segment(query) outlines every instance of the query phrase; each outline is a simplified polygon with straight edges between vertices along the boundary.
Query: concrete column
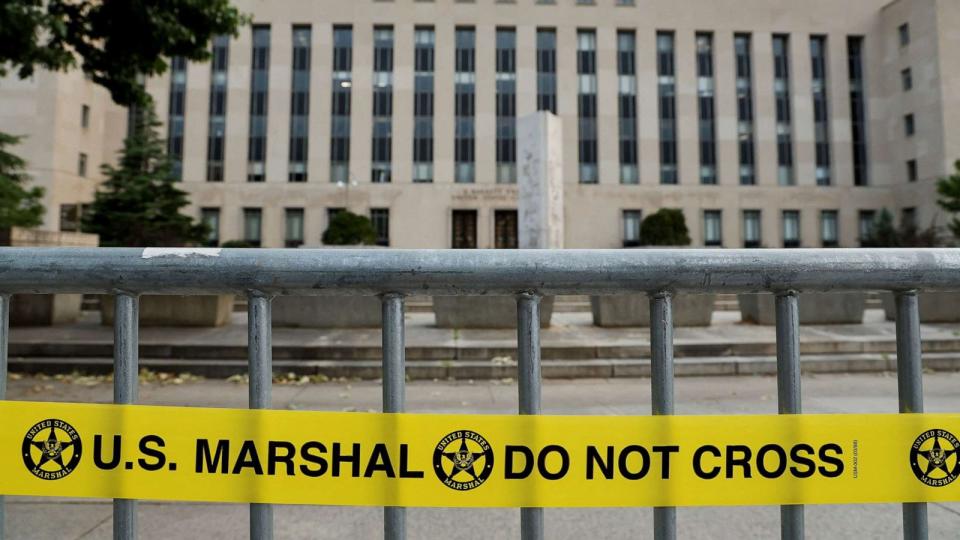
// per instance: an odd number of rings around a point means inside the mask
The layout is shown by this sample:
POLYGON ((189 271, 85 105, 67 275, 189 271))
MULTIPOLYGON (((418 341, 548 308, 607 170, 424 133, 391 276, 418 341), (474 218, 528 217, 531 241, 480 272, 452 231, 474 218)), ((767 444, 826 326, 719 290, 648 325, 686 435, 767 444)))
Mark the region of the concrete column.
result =
POLYGON ((408 184, 412 182, 412 149, 414 100, 413 96, 414 74, 414 24, 399 24, 394 27, 394 76, 392 150, 392 165, 393 175, 392 182, 396 184, 408 184))
POLYGON ((455 110, 454 106, 455 34, 454 24, 437 24, 435 31, 434 122, 434 183, 454 183, 454 146, 455 110))
MULTIPOLYGON (((227 76, 228 84, 227 96, 224 162, 224 183, 246 184, 247 173, 250 97, 250 86, 252 51, 252 31, 250 27, 240 29, 238 38, 231 40, 229 45, 228 70, 227 76)), ((205 167, 203 179, 205 180, 205 167)))
MULTIPOLYGON (((778 185, 777 170, 776 121, 774 90, 774 68, 772 44, 772 33, 758 32, 752 35, 753 82, 755 109, 755 133, 757 184, 761 186, 774 186, 778 185)), ((766 209, 763 213, 763 223, 764 245, 771 246, 768 224, 768 215, 772 210, 766 209)))
POLYGON ((696 186, 700 184, 699 123, 697 96, 698 92, 696 61, 696 51, 695 32, 688 30, 678 30, 675 34, 676 98, 677 118, 678 185, 696 186))
POLYGON ((518 186, 519 190, 518 205, 519 245, 522 249, 564 248, 563 172, 562 149, 563 133, 561 120, 548 112, 538 112, 518 118, 518 186))
POLYGON ((289 167, 290 112, 292 77, 292 25, 284 24, 271 25, 271 34, 267 120, 267 144, 265 181, 273 183, 287 183, 289 167))
POLYGON ((495 149, 496 129, 495 86, 496 82, 495 65, 495 33, 496 29, 494 25, 477 25, 476 30, 475 70, 476 74, 475 97, 475 166, 476 170, 475 183, 480 184, 496 184, 496 153, 495 149))
POLYGON ((620 183, 619 162, 619 121, 617 55, 617 30, 613 28, 598 28, 596 32, 597 45, 596 58, 597 62, 598 150, 599 182, 608 185, 615 185, 620 183))
MULTIPOLYGON (((308 148, 308 183, 330 185, 330 170, 329 165, 332 97, 332 69, 333 29, 331 24, 320 23, 312 25, 311 35, 310 112, 308 148)), ((305 233, 305 240, 309 242, 310 234, 305 233)), ((319 235, 315 239, 319 243, 319 235)))
MULTIPOLYGON (((356 182, 358 186, 351 186, 351 200, 353 200, 353 188, 367 185, 371 183, 372 110, 373 80, 373 26, 368 24, 355 24, 353 28, 353 60, 351 118, 350 164, 349 169, 352 180, 356 182)), ((356 188, 356 194, 365 191, 356 188)), ((353 212, 360 212, 357 207, 353 212)))
POLYGON ((790 37, 790 76, 793 117, 794 165, 796 186, 816 186, 814 122, 813 117, 812 74, 810 47, 810 35, 803 33, 792 33, 790 37))
POLYGON ((183 179, 184 183, 205 182, 206 176, 207 140, 209 128, 210 63, 196 63, 190 62, 187 66, 187 70, 183 159, 183 179))

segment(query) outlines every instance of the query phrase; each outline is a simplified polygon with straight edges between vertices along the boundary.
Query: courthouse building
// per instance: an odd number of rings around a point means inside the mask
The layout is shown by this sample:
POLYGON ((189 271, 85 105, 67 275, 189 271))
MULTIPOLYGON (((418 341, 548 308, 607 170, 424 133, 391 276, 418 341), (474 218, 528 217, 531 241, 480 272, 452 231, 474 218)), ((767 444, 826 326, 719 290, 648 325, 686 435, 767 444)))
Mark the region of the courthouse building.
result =
MULTIPOLYGON (((212 63, 188 63, 176 58, 168 75, 148 81, 183 188, 190 193, 190 213, 212 225, 211 244, 243 239, 265 247, 318 245, 331 215, 343 208, 372 217, 381 244, 403 248, 516 247, 516 119, 542 109, 562 119, 566 248, 608 248, 637 245, 640 218, 662 208, 682 208, 695 245, 733 247, 857 246, 864 229, 881 208, 920 226, 946 220, 936 206, 935 179, 949 172, 960 151, 960 3, 956 0, 286 0, 240 0, 235 3, 254 21, 235 38, 215 38, 212 63)), ((39 73, 29 81, 0 80, 0 130, 30 137, 17 151, 30 161, 30 173, 48 189, 45 229, 72 229, 100 179, 99 164, 113 160, 126 128, 126 114, 81 74, 39 73)))

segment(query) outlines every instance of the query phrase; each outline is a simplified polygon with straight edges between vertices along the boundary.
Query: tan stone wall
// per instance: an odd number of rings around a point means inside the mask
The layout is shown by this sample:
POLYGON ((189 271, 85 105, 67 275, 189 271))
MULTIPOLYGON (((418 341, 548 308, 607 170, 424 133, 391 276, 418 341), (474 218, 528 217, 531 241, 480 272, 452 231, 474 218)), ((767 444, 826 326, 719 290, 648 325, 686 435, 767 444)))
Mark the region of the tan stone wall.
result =
POLYGON ((43 202, 47 210, 41 230, 59 231, 60 204, 78 204, 90 202, 97 185, 102 181, 101 164, 115 160, 115 154, 125 133, 125 115, 120 107, 113 104, 107 92, 87 79, 80 72, 56 73, 38 70, 33 77, 22 81, 12 74, 0 79, 0 130, 10 134, 26 136, 25 140, 11 150, 28 161, 27 172, 33 177, 33 181, 47 190, 43 202), (79 153, 87 154, 86 177, 78 176, 79 153), (81 127, 82 105, 90 106, 88 128, 81 127))
MULTIPOLYGON (((857 245, 857 213, 862 209, 918 207, 921 222, 937 216, 932 183, 960 153, 960 101, 944 99, 960 90, 955 52, 960 44, 960 7, 952 0, 859 0, 855 2, 772 0, 647 0, 620 8, 611 0, 585 7, 568 0, 545 6, 526 0, 513 3, 436 1, 270 2, 240 0, 237 6, 253 15, 255 23, 272 25, 266 183, 246 183, 251 47, 251 30, 244 28, 230 49, 225 183, 205 183, 210 68, 205 64, 188 65, 183 187, 192 194, 191 213, 198 216, 202 207, 221 208, 221 241, 241 238, 243 206, 263 208, 263 246, 283 246, 284 207, 305 207, 305 243, 319 245, 328 207, 346 207, 363 214, 373 207, 390 209, 392 247, 449 247, 452 209, 478 209, 478 246, 493 247, 493 212, 501 208, 516 208, 516 188, 495 184, 494 49, 497 26, 517 27, 517 116, 535 110, 536 89, 535 28, 556 27, 558 35, 559 114, 564 124, 566 236, 567 247, 619 247, 622 209, 641 209, 647 214, 661 207, 683 208, 695 246, 702 243, 704 209, 723 209, 723 242, 726 247, 742 246, 742 209, 762 209, 763 245, 782 246, 781 211, 801 210, 801 245, 818 247, 820 210, 839 210, 841 246, 857 245), (453 184, 453 37, 458 24, 477 27, 476 185, 453 184), (358 184, 347 192, 329 182, 329 157, 332 26, 352 24, 354 32, 350 170, 358 184), (416 25, 436 27, 434 184, 412 184, 413 34, 416 25), (379 23, 394 27, 393 184, 370 185, 372 94, 372 28, 379 23), (579 185, 577 172, 576 29, 597 29, 600 185, 579 185), (313 32, 308 183, 287 183, 292 24, 311 24, 313 32), (636 31, 640 186, 620 186, 618 168, 616 30, 636 31), (657 30, 676 31, 680 186, 659 185, 659 133, 655 39, 657 30), (758 186, 738 186, 733 33, 752 32, 758 186), (699 186, 699 168, 695 32, 714 32, 719 186, 699 186), (775 32, 791 35, 791 87, 797 187, 777 186, 772 41, 775 32), (849 35, 865 35, 871 187, 853 187, 849 93, 846 40, 849 35), (815 187, 809 35, 827 35, 833 187, 815 187), (917 116, 917 135, 909 142, 903 136, 902 116, 908 109, 917 116), (913 154, 919 159, 921 182, 907 185, 905 161, 913 154), (914 72, 914 91, 905 97, 900 90, 900 70, 909 64, 914 72), (897 26, 909 21, 914 42, 903 51, 897 43, 897 26)), ((68 171, 79 146, 107 137, 100 148, 89 151, 104 160, 117 147, 123 122, 107 107, 102 135, 70 132, 68 112, 43 120, 35 141, 64 150, 53 157, 31 149, 31 161, 55 163, 68 171)), ((40 81, 17 98, 60 104, 78 118, 84 81, 67 86, 40 81)), ((148 82, 162 120, 168 113, 169 78, 161 77, 148 82)), ((87 197, 92 182, 63 182, 57 184, 56 197, 87 197)), ((5 80, 0 85, 0 121, 11 117, 10 93, 5 80)), ((29 125, 29 115, 17 114, 19 125, 29 125)), ((90 171, 96 175, 97 159, 91 158, 90 171)))

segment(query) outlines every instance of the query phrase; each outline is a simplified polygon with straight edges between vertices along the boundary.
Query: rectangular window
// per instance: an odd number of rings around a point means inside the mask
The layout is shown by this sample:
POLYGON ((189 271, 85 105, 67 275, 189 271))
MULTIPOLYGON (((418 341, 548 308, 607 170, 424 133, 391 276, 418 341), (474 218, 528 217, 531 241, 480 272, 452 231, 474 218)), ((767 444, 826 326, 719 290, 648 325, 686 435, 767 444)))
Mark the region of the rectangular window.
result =
POLYGON ((65 232, 79 232, 81 219, 79 208, 79 205, 75 204, 60 204, 60 217, 59 230, 65 232))
POLYGON ((908 23, 903 23, 898 27, 899 43, 901 47, 905 47, 909 45, 911 41, 910 28, 908 23))
POLYGON ((261 247, 262 211, 260 208, 243 208, 243 215, 244 233, 243 240, 254 247, 261 247))
POLYGON ((774 70, 774 88, 776 115, 777 152, 778 170, 778 184, 783 185, 795 185, 792 128, 792 120, 790 82, 789 36, 779 34, 773 36, 774 70))
POLYGON ((743 240, 745 248, 758 248, 762 246, 761 223, 761 210, 743 210, 743 240))
POLYGON ((87 173, 87 164, 88 158, 86 153, 80 153, 78 157, 78 163, 77 172, 78 176, 82 177, 86 177, 87 173))
POLYGON ((374 183, 387 183, 391 182, 392 140, 393 56, 394 36, 392 27, 383 26, 374 28, 373 91, 373 120, 371 180, 374 183))
POLYGON ((290 248, 295 248, 304 244, 304 208, 285 208, 285 247, 290 248))
POLYGON ((907 177, 909 182, 915 182, 919 179, 917 159, 912 159, 907 161, 907 177))
POLYGON ((814 131, 816 174, 817 185, 826 186, 831 184, 831 156, 829 102, 828 97, 827 40, 826 36, 811 36, 810 41, 812 76, 812 91, 814 115, 814 131))
POLYGON ((860 210, 858 218, 858 226, 859 240, 862 248, 865 241, 869 240, 871 235, 874 221, 877 212, 873 210, 860 210))
POLYGON ((518 215, 517 210, 495 210, 494 216, 495 226, 494 236, 496 249, 518 249, 518 215))
POLYGON ((700 32, 696 36, 696 61, 697 69, 699 128, 700 180, 701 184, 717 184, 717 161, 715 95, 714 88, 715 84, 713 52, 713 34, 700 32))
POLYGON ((477 249, 477 210, 452 210, 452 249, 477 249))
POLYGON ((475 29, 471 27, 457 27, 455 33, 455 130, 454 137, 455 183, 474 183, 475 177, 475 29))
POLYGON ((913 83, 912 72, 911 68, 906 68, 901 71, 901 77, 902 89, 905 93, 913 89, 913 83))
POLYGON ((642 218, 642 210, 623 210, 622 215, 622 233, 623 231, 622 244, 624 248, 640 246, 640 233, 642 218))
POLYGON ((208 230, 206 240, 206 246, 211 247, 215 247, 219 245, 220 241, 220 208, 201 208, 201 223, 207 226, 208 230))
POLYGON ((800 212, 796 210, 784 210, 782 214, 782 219, 783 227, 782 231, 783 237, 783 248, 795 248, 800 247, 800 212))
POLYGON ((389 209, 385 208, 372 208, 370 211, 372 224, 376 234, 376 245, 385 246, 390 246, 390 230, 389 209))
MULTIPOLYGON (((184 136, 186 86, 186 69, 187 63, 184 57, 176 56, 171 59, 168 117, 167 152, 171 166, 171 173, 175 179, 182 180, 182 167, 184 136)), ((84 115, 88 116, 90 107, 84 106, 84 115)))
POLYGON ((904 129, 906 137, 911 137, 915 135, 915 118, 913 114, 908 114, 904 116, 904 129))
POLYGON ((413 146, 413 182, 426 183, 433 181, 434 107, 435 32, 433 27, 416 27, 414 41, 414 123, 413 146))
POLYGON ((596 50, 596 33, 592 30, 578 30, 577 35, 578 104, 578 141, 579 179, 580 183, 589 184, 598 183, 597 101, 596 50))
POLYGON ((90 113, 90 107, 87 105, 82 105, 81 112, 81 128, 85 129, 89 127, 90 113))
POLYGON ((208 114, 209 115, 206 178, 207 182, 222 182, 224 178, 224 164, 227 94, 228 82, 227 78, 229 61, 229 35, 218 35, 213 38, 212 43, 211 72, 211 83, 208 114))
POLYGON ((722 247, 722 215, 721 210, 705 210, 703 213, 704 235, 704 245, 708 247, 722 247))
POLYGON ((352 26, 335 26, 333 30, 332 100, 331 109, 330 168, 330 181, 339 184, 345 184, 351 181, 349 168, 350 150, 352 67, 352 26))
POLYGON ((512 28, 497 28, 496 35, 495 65, 496 69, 496 160, 497 164, 496 179, 497 183, 516 184, 516 30, 512 28))
POLYGON ((537 74, 537 111, 549 111, 556 114, 557 110, 556 45, 556 29, 538 28, 536 36, 537 74))
POLYGON ((864 81, 863 58, 863 38, 859 36, 848 36, 848 67, 850 94, 851 126, 852 135, 854 184, 858 186, 865 186, 869 184, 867 140, 866 93, 864 81))
POLYGON ((308 180, 308 143, 310 119, 310 82, 312 43, 312 30, 310 25, 293 27, 292 73, 288 170, 288 182, 304 182, 308 180))
POLYGON ((657 32, 658 104, 660 139, 660 184, 678 184, 678 176, 676 93, 675 64, 674 44, 675 38, 673 32, 657 32))
POLYGON ((622 184, 639 184, 638 151, 637 102, 636 54, 636 37, 633 30, 620 30, 617 34, 618 101, 620 180, 622 184))
POLYGON ((756 185, 755 123, 752 56, 752 38, 750 34, 736 34, 734 39, 736 63, 737 127, 737 131, 739 162, 739 179, 741 185, 756 185))
POLYGON ((247 182, 265 182, 265 170, 267 135, 267 118, 269 81, 270 29, 269 25, 254 25, 252 31, 252 50, 248 150, 247 182))
POLYGON ((838 211, 834 210, 822 210, 821 215, 820 226, 822 247, 828 248, 831 247, 837 247, 839 244, 838 217, 838 211))
POLYGON ((912 207, 908 207, 901 210, 901 228, 909 230, 916 230, 916 208, 912 207))

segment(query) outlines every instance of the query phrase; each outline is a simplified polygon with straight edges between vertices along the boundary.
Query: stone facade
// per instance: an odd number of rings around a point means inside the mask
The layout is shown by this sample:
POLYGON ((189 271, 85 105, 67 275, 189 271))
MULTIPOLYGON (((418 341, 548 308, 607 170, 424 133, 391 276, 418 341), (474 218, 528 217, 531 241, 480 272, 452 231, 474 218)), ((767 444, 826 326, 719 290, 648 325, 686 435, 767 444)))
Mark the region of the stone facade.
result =
MULTIPOLYGON (((286 209, 303 209, 303 243, 318 245, 331 209, 347 207, 364 215, 372 209, 389 209, 389 246, 403 248, 451 248, 454 210, 476 210, 476 247, 495 247, 497 210, 517 210, 517 186, 497 183, 497 29, 515 29, 516 118, 537 111, 537 30, 545 27, 556 31, 557 114, 563 123, 564 245, 569 248, 614 248, 624 245, 624 211, 672 207, 684 210, 694 246, 705 245, 705 210, 721 210, 722 247, 744 247, 744 210, 760 210, 761 247, 784 246, 784 210, 799 211, 799 246, 823 246, 821 211, 837 211, 837 245, 858 246, 861 211, 889 208, 898 216, 909 210, 919 225, 946 219, 937 209, 934 184, 960 155, 960 73, 960 7, 956 0, 807 0, 578 1, 492 0, 359 0, 351 2, 236 1, 257 25, 270 25, 265 182, 247 182, 253 34, 249 26, 230 42, 227 74, 224 182, 206 182, 211 65, 189 63, 185 73, 183 186, 191 195, 190 213, 199 217, 203 208, 219 210, 219 242, 245 237, 244 208, 261 210, 261 245, 272 248, 287 245, 286 209), (455 183, 455 132, 456 28, 475 29, 475 184, 455 183), (356 184, 348 190, 331 181, 333 28, 347 25, 352 29, 349 172, 356 184), (416 31, 426 26, 434 30, 432 183, 414 183, 413 152, 416 31), (294 25, 311 25, 307 182, 288 182, 294 25), (372 184, 374 98, 380 79, 374 73, 374 28, 392 27, 391 183, 372 184), (618 34, 622 29, 634 32, 639 184, 620 184, 618 34), (580 184, 578 31, 595 31, 597 184, 580 184), (661 185, 657 32, 674 32, 678 185, 661 185), (747 33, 751 39, 756 185, 740 185, 735 35, 747 33), (773 36, 788 34, 789 89, 795 185, 779 186, 773 36), (810 36, 826 36, 826 85, 831 186, 818 186, 810 36), (855 185, 848 40, 862 36, 868 185, 855 185), (706 87, 712 88, 715 110, 717 185, 701 185, 699 96, 706 87), (697 33, 712 33, 713 81, 701 81, 697 66, 697 33), (905 134, 905 116, 913 114, 915 134, 905 134), (904 90, 903 75, 909 68, 913 89, 904 90), (916 182, 908 179, 909 162, 916 162, 916 182), (901 45, 903 24, 910 38, 901 45)), ((38 182, 48 187, 46 229, 58 230, 60 206, 88 202, 99 178, 98 164, 113 158, 125 128, 124 112, 109 104, 109 98, 81 75, 39 73, 29 81, 0 80, 0 125, 6 131, 31 135, 22 149, 38 182), (79 152, 88 154, 86 179, 75 174, 79 152), (92 120, 85 129, 79 126, 82 104, 90 106, 92 120)), ((148 81, 162 120, 170 111, 170 75, 148 81)))

